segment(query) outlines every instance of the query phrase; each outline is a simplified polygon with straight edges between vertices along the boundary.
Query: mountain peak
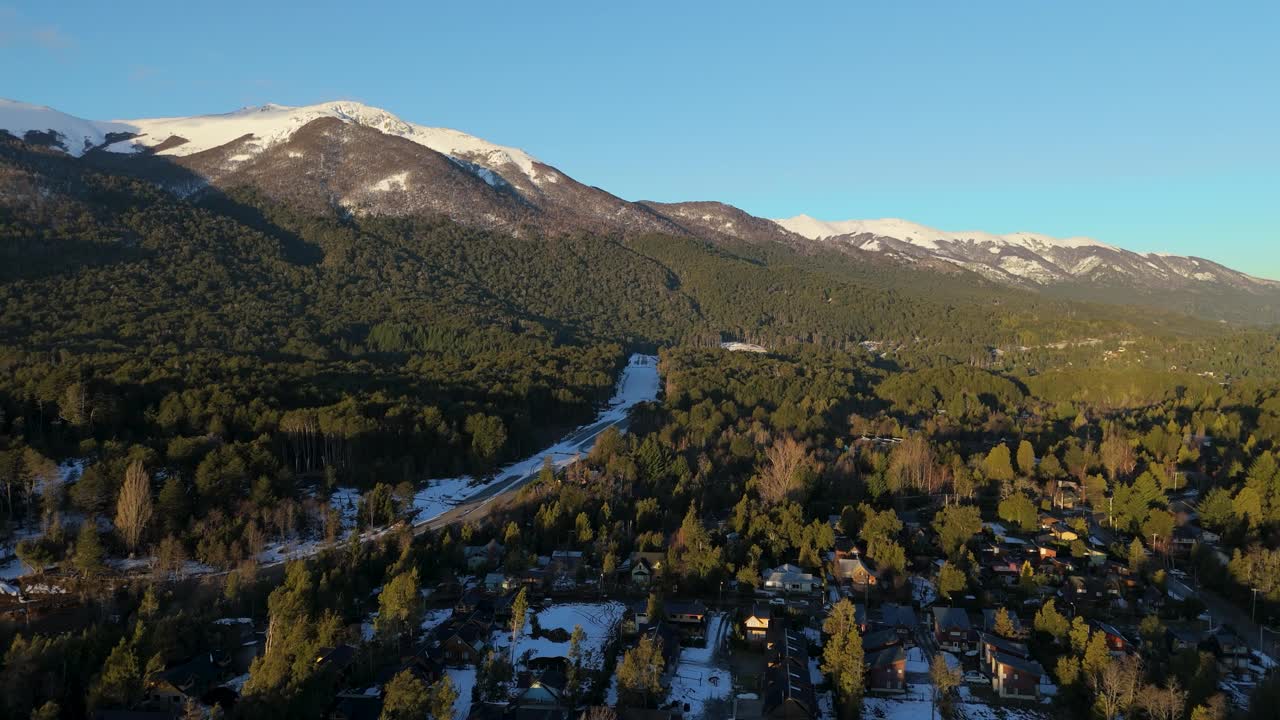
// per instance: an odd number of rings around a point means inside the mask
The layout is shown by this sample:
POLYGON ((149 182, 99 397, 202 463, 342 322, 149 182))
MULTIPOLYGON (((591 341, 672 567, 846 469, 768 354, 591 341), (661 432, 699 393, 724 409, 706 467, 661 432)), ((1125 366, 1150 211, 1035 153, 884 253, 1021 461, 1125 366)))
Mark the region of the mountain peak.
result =
POLYGON ((387 110, 351 100, 336 100, 303 106, 291 106, 272 103, 246 107, 229 113, 179 117, 149 118, 121 120, 111 124, 134 134, 132 138, 113 143, 105 149, 114 152, 129 153, 149 150, 161 155, 186 156, 221 146, 239 138, 250 136, 242 151, 251 156, 288 139, 300 128, 317 119, 329 117, 401 137, 446 155, 502 174, 508 181, 520 181, 510 175, 521 175, 536 183, 542 174, 551 177, 552 173, 539 173, 535 167, 536 160, 522 150, 495 144, 453 129, 423 126, 408 122, 387 110), (172 142, 170 138, 180 138, 186 142, 172 142))
POLYGON ((824 221, 803 214, 773 221, 786 229, 813 240, 820 240, 834 237, 867 234, 890 238, 928 249, 937 249, 939 242, 968 242, 980 244, 1011 245, 1038 249, 1048 247, 1076 248, 1089 247, 1114 248, 1091 238, 1081 237, 1057 238, 1042 234, 1022 231, 1004 234, 973 230, 963 231, 946 231, 898 218, 887 218, 860 220, 824 221))

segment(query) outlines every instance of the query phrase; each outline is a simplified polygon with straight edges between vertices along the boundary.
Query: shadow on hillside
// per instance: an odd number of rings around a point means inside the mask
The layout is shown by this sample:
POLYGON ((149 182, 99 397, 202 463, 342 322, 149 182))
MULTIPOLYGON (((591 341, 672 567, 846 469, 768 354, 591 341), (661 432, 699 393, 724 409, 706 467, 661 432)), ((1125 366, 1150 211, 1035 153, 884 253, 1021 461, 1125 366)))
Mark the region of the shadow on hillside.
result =
POLYGON ((204 177, 168 157, 125 155, 95 149, 77 159, 50 148, 22 142, 0 130, 0 168, 17 189, 17 201, 37 220, 28 231, 19 211, 0 251, 4 264, 0 279, 37 278, 57 274, 73 268, 147 260, 154 251, 139 246, 139 239, 130 232, 95 226, 95 211, 103 207, 120 210, 176 200, 223 215, 278 242, 284 260, 299 266, 319 264, 324 258, 324 249, 269 220, 259 208, 241 202, 209 184, 204 177), (58 225, 57 237, 37 231, 36 226, 58 225), (138 180, 146 185, 132 186, 119 178, 138 180), (23 181, 37 183, 37 188, 22 188, 23 181), (28 198, 21 190, 35 190, 28 198))

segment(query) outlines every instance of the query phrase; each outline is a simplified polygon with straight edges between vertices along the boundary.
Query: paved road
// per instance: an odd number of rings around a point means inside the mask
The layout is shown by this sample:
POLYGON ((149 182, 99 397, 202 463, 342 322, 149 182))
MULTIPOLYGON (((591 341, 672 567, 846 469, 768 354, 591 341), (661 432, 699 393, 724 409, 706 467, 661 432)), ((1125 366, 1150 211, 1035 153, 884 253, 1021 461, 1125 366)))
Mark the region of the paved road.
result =
MULTIPOLYGON (((480 489, 445 513, 414 525, 414 534, 421 534, 465 521, 474 521, 486 517, 496 505, 500 506, 503 501, 511 498, 520 489, 534 480, 540 472, 541 468, 537 471, 516 476, 480 489)), ((630 424, 630 417, 614 421, 604 421, 576 430, 564 439, 562 443, 570 443, 575 449, 575 453, 585 454, 589 452, 600 435, 612 426, 624 432, 630 424)))
POLYGON ((1200 587, 1196 591, 1197 596, 1205 605, 1213 619, 1213 625, 1230 624, 1252 649, 1260 649, 1273 658, 1280 656, 1280 634, 1266 627, 1260 640, 1259 625, 1251 619, 1251 608, 1238 605, 1210 590, 1200 587))

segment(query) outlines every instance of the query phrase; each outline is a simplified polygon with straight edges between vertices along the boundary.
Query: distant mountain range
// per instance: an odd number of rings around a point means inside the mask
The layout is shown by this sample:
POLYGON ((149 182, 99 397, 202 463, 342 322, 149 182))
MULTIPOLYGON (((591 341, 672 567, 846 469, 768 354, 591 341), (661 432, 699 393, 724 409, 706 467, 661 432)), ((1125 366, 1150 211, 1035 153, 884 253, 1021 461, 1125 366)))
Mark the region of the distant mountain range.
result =
POLYGON ((89 162, 149 178, 181 196, 245 185, 305 211, 398 216, 440 213, 462 223, 515 235, 584 232, 631 235, 658 233, 692 236, 718 243, 780 244, 792 248, 832 248, 876 262, 890 262, 948 273, 973 273, 977 278, 1070 298, 1160 307, 1208 318, 1253 323, 1280 323, 1280 282, 1257 278, 1199 257, 1134 252, 1086 238, 1056 238, 1027 232, 998 235, 979 231, 949 232, 898 219, 823 221, 804 215, 778 220, 758 218, 730 205, 714 202, 657 203, 628 201, 578 181, 520 149, 498 145, 455 130, 412 124, 384 110, 345 100, 301 107, 265 105, 217 115, 108 121, 84 120, 50 108, 0 99, 0 129, 30 144, 53 148, 89 162))

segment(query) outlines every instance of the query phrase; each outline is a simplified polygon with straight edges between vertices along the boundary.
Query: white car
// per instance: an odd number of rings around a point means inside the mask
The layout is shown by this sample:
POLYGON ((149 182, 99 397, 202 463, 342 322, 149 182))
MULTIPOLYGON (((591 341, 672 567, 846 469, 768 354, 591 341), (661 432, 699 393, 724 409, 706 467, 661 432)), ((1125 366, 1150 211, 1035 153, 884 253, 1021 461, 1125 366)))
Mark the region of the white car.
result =
POLYGON ((979 672, 975 671, 968 671, 963 674, 963 678, 966 683, 980 684, 984 684, 988 682, 986 676, 979 672))

